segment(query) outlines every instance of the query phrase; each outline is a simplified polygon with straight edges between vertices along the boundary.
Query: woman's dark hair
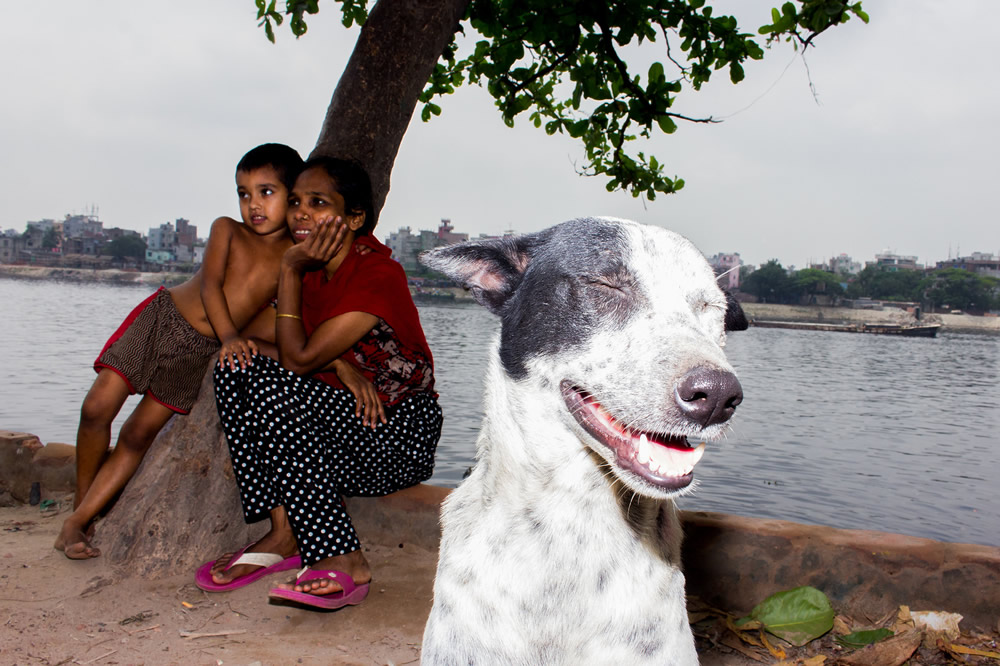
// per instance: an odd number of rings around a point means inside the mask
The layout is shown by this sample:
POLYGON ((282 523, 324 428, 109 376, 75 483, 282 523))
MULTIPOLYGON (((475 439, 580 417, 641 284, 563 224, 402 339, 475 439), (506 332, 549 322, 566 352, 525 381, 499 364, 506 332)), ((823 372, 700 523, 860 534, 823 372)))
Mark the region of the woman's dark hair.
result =
POLYGON ((303 165, 303 160, 297 151, 287 145, 275 143, 268 143, 257 146, 246 153, 236 166, 236 171, 245 173, 265 167, 270 167, 274 169, 282 183, 290 192, 303 165))
POLYGON ((361 227, 355 232, 357 237, 369 235, 374 229, 376 222, 374 212, 371 182, 365 169, 357 160, 333 157, 320 156, 311 158, 303 164, 301 171, 313 168, 322 168, 333 181, 336 191, 343 197, 345 212, 354 215, 364 214, 364 221, 361 227))

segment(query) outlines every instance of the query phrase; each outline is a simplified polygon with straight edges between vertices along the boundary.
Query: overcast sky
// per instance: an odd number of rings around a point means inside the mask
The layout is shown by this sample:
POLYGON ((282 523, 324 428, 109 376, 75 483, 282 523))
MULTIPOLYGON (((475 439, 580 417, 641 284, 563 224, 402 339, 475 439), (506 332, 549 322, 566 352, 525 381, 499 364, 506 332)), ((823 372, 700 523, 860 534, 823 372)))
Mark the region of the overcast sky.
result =
MULTIPOLYGON (((469 234, 533 231, 581 215, 610 215, 660 225, 687 235, 707 254, 735 252, 754 265, 774 258, 797 267, 844 252, 863 262, 885 248, 932 263, 950 255, 1000 251, 997 207, 1000 98, 995 29, 1000 22, 1000 4, 987 0, 865 0, 871 24, 854 20, 821 36, 802 62, 788 45, 775 46, 760 63, 748 63, 746 81, 733 87, 724 73, 701 93, 684 92, 676 112, 725 118, 718 126, 682 125, 673 137, 659 137, 643 147, 688 183, 680 193, 647 204, 624 193, 606 193, 604 180, 575 175, 583 151, 567 137, 549 137, 522 119, 514 130, 505 128, 486 91, 471 86, 444 100, 444 114, 426 125, 415 118, 399 150, 390 193, 376 233, 381 239, 401 226, 434 229, 442 217, 469 234)), ((5 5, 0 35, 3 81, 0 114, 0 227, 23 230, 26 221, 97 211, 105 225, 141 230, 184 216, 205 236, 214 217, 238 214, 233 173, 238 158, 252 146, 271 140, 290 144, 306 156, 315 142, 329 99, 357 34, 341 27, 336 6, 328 1, 300 41, 283 28, 272 46, 257 27, 253 0, 138 2, 130 0, 36 0, 5 5)), ((775 0, 713 2, 719 12, 735 12, 748 32, 766 22, 775 0)))

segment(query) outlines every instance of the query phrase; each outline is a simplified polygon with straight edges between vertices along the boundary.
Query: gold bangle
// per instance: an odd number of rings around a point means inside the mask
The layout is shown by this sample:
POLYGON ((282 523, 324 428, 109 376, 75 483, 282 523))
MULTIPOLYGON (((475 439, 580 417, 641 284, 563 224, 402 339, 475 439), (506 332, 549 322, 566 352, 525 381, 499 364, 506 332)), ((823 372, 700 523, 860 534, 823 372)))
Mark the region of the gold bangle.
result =
POLYGON ((277 313, 279 314, 275 314, 276 318, 280 318, 285 317, 300 320, 303 318, 300 316, 295 314, 283 313, 277 313))

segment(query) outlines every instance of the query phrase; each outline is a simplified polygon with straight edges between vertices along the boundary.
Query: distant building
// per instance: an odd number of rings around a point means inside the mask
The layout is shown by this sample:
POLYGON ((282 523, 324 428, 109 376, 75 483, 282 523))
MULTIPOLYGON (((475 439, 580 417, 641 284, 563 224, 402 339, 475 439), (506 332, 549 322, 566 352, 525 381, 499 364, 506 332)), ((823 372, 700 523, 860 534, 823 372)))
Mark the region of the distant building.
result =
POLYGON ((719 279, 717 281, 720 287, 734 293, 739 290, 740 282, 740 267, 743 263, 739 253, 720 253, 712 256, 708 261, 716 275, 719 279))
POLYGON ((957 268, 970 271, 978 274, 996 277, 1000 277, 1000 258, 990 253, 975 252, 968 256, 936 262, 936 269, 953 268, 957 268))
POLYGON ((832 273, 840 275, 855 275, 861 272, 862 268, 861 263, 853 260, 847 253, 842 253, 830 259, 827 270, 832 273))
MULTIPOLYGON (((197 242, 197 229, 196 225, 192 225, 189 220, 182 218, 178 218, 175 223, 178 245, 185 246, 192 248, 197 242)), ((193 249, 189 250, 193 253, 193 249)))
POLYGON ((405 227, 400 227, 398 231, 390 233, 385 242, 392 252, 392 257, 401 264, 406 271, 415 272, 421 269, 418 258, 421 253, 435 248, 468 240, 468 234, 454 232, 449 219, 442 219, 437 231, 420 230, 415 235, 409 226, 405 227))
POLYGON ((8 229, 0 238, 0 263, 12 263, 18 261, 20 252, 23 250, 24 242, 21 234, 10 234, 8 229))
POLYGON ((66 215, 62 223, 63 239, 91 237, 92 238, 102 235, 103 231, 103 224, 96 215, 66 215))
POLYGON ((197 241, 197 228, 184 218, 177 218, 176 224, 168 222, 149 229, 147 244, 146 261, 158 263, 194 263, 194 246, 197 241))
POLYGON ((869 262, 868 265, 874 265, 884 271, 892 272, 900 270, 922 270, 924 266, 917 264, 917 256, 910 256, 898 255, 887 250, 875 255, 875 262, 869 262))
POLYGON ((442 241, 442 245, 448 245, 460 242, 466 241, 469 239, 469 235, 464 233, 454 233, 453 230, 450 219, 442 219, 438 229, 437 235, 439 240, 442 241))

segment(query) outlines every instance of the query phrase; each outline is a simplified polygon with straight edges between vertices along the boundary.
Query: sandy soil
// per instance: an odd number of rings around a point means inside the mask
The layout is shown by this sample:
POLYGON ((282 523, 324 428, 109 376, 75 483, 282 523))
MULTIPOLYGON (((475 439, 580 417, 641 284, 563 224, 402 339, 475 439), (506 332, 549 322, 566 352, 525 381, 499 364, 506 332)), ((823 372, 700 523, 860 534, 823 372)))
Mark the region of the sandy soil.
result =
POLYGON ((376 573, 371 593, 362 605, 334 612, 315 612, 268 604, 268 583, 282 582, 283 573, 230 593, 208 594, 193 585, 193 575, 150 581, 124 578, 101 559, 73 562, 51 547, 64 516, 42 514, 37 507, 22 506, 0 509, 0 664, 307 664, 418 664, 420 639, 430 604, 436 554, 413 545, 372 545, 366 553, 376 573))

